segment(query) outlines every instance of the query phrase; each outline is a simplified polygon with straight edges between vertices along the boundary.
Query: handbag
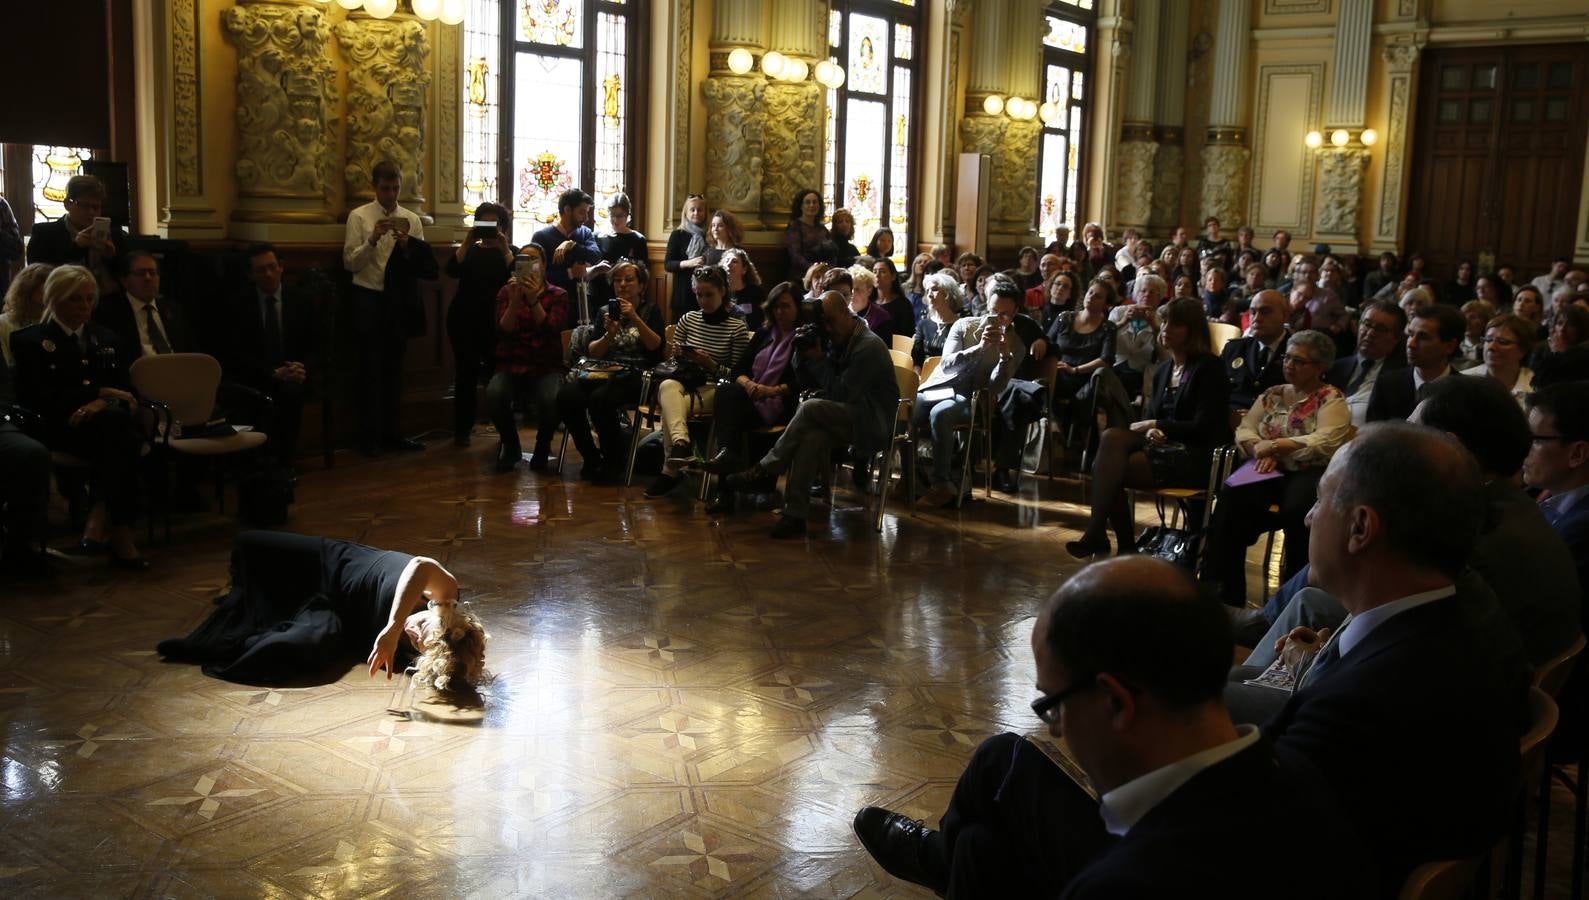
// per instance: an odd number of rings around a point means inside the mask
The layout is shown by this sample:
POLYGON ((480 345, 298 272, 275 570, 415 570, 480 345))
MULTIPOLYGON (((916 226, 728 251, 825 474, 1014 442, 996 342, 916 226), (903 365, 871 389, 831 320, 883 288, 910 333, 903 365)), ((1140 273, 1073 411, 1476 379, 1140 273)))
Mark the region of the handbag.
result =
POLYGON ((690 360, 680 357, 675 357, 664 361, 653 368, 652 373, 656 381, 673 380, 679 382, 686 392, 694 393, 709 382, 711 376, 706 368, 690 360))
POLYGON ((1138 553, 1168 562, 1195 571, 1202 534, 1183 528, 1175 528, 1168 525, 1164 513, 1164 501, 1160 497, 1158 504, 1160 524, 1146 528, 1136 541, 1138 553))
POLYGON ((582 356, 568 372, 567 380, 571 382, 582 381, 606 381, 637 372, 635 367, 622 363, 582 356))
POLYGON ((1160 443, 1146 443, 1144 451, 1148 459, 1153 486, 1160 489, 1185 486, 1200 483, 1207 475, 1206 460, 1198 461, 1187 444, 1175 441, 1165 441, 1160 443))

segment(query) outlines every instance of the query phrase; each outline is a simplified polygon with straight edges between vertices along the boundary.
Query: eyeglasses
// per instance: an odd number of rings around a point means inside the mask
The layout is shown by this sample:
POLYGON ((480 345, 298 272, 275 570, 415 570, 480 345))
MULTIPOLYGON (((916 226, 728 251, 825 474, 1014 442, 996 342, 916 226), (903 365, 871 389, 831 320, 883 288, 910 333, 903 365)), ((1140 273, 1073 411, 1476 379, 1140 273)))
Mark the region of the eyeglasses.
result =
POLYGON ((1096 675, 1075 680, 1072 685, 1058 692, 1046 695, 1031 702, 1031 709, 1038 718, 1046 723, 1053 724, 1058 721, 1060 714, 1060 706, 1064 701, 1086 689, 1096 686, 1096 675))
POLYGON ((1517 346, 1519 342, 1511 338, 1487 336, 1483 338, 1484 345, 1494 345, 1502 347, 1510 347, 1517 346))
POLYGON ((1311 359, 1293 354, 1287 354, 1283 356, 1283 363, 1298 365, 1311 365, 1316 364, 1311 359))
POLYGON ((1531 434, 1531 441, 1534 443, 1542 443, 1554 441, 1570 442, 1566 435, 1553 435, 1531 434))
POLYGON ((1395 330, 1391 327, 1377 322, 1364 321, 1360 323, 1360 330, 1376 334, 1390 334, 1395 330))

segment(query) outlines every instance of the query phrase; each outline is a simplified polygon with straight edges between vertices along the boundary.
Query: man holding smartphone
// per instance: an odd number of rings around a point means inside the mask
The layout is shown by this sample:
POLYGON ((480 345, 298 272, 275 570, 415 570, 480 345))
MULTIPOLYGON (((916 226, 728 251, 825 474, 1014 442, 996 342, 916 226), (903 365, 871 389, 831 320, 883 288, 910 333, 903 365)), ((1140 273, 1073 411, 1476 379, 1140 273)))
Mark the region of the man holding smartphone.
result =
POLYGON ((102 215, 106 187, 96 176, 78 175, 69 179, 66 186, 65 215, 55 221, 35 223, 30 234, 26 262, 40 262, 58 266, 69 264, 82 265, 94 272, 102 293, 116 289, 115 263, 125 248, 127 234, 102 215))
POLYGON ((376 199, 351 211, 346 226, 344 265, 352 274, 351 317, 359 348, 355 382, 362 395, 359 403, 358 444, 361 454, 374 457, 383 451, 410 452, 424 449, 420 442, 402 437, 399 425, 403 362, 408 338, 425 334, 425 315, 418 291, 418 279, 435 280, 438 270, 436 260, 423 238, 423 223, 417 214, 397 204, 403 183, 400 169, 391 161, 381 161, 372 168, 372 185, 376 199))
POLYGON ((493 202, 481 202, 475 210, 473 227, 446 262, 446 274, 457 280, 457 287, 447 311, 446 325, 455 367, 454 394, 454 444, 460 447, 468 446, 477 415, 477 388, 493 372, 497 337, 495 308, 497 293, 507 282, 512 270, 514 250, 507 236, 512 222, 506 209, 493 202))

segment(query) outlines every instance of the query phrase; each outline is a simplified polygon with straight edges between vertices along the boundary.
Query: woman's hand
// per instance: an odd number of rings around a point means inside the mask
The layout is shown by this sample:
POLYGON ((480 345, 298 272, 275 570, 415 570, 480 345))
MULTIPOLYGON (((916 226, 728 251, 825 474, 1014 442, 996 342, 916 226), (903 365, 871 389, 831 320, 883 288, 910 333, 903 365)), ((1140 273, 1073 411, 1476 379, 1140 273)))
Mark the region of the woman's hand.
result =
POLYGON ((369 666, 369 675, 373 678, 380 669, 386 669, 388 681, 394 673, 396 649, 402 633, 401 627, 395 623, 388 623, 377 638, 367 661, 369 666))
POLYGON ((711 371, 716 371, 718 368, 716 361, 705 351, 697 348, 692 348, 687 351, 687 358, 699 365, 711 371))
POLYGON ((1256 458, 1254 464, 1254 472, 1261 474, 1268 474, 1274 472, 1277 466, 1277 459, 1273 456, 1265 456, 1267 457, 1256 458))
POLYGON ((636 314, 634 305, 626 300, 618 299, 621 320, 628 322, 636 321, 636 314))
POLYGON ((605 336, 610 337, 614 337, 618 335, 622 328, 621 323, 609 317, 603 316, 603 320, 605 331, 605 336))
POLYGON ((704 264, 704 256, 698 256, 687 259, 680 262, 680 268, 687 269, 692 269, 704 264))
POLYGON ((1166 437, 1165 432, 1155 427, 1149 429, 1144 436, 1148 443, 1155 444, 1165 443, 1166 437))
POLYGON ((1058 363, 1057 369, 1058 373, 1067 375, 1072 374, 1076 371, 1075 367, 1063 361, 1058 363))
POLYGON ((108 406, 108 399, 100 398, 82 406, 75 410, 69 418, 68 424, 74 427, 81 425, 108 406))
POLYGON ((1129 427, 1132 432, 1143 434, 1153 430, 1157 430, 1157 421, 1156 420, 1144 420, 1132 423, 1129 427))

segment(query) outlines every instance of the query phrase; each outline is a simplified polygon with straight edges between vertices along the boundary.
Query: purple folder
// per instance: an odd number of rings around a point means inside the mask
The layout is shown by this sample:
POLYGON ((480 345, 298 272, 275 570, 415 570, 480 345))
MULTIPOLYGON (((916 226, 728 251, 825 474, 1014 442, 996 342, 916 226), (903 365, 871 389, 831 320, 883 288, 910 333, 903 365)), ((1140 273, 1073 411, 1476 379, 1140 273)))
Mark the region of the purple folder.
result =
POLYGON ((1277 467, 1274 471, 1267 473, 1257 473, 1256 468, 1256 459, 1250 459, 1231 474, 1225 481, 1225 486, 1235 488, 1281 477, 1285 472, 1277 467))

